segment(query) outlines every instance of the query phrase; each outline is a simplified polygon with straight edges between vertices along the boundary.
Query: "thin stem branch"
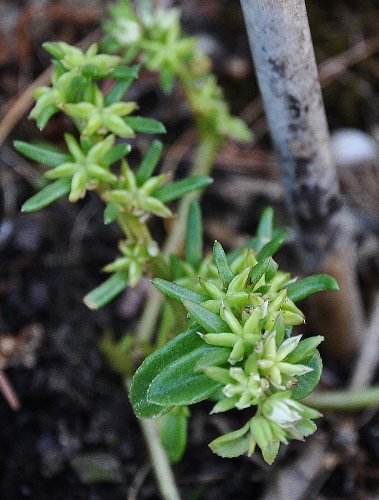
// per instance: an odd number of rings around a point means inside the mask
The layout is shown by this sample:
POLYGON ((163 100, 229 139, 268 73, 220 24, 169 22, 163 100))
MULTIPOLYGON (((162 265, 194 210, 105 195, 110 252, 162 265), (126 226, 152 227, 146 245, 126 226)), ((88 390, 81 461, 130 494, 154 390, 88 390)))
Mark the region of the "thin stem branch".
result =
POLYGON ((180 500, 180 495, 175 483, 174 477, 166 454, 160 442, 155 422, 152 420, 139 420, 140 425, 144 435, 148 448, 155 474, 163 500, 180 500))
POLYGON ((320 392, 314 392, 308 396, 303 401, 304 403, 312 407, 324 410, 345 411, 356 411, 372 407, 379 407, 379 386, 377 385, 372 387, 360 390, 343 390, 320 392))

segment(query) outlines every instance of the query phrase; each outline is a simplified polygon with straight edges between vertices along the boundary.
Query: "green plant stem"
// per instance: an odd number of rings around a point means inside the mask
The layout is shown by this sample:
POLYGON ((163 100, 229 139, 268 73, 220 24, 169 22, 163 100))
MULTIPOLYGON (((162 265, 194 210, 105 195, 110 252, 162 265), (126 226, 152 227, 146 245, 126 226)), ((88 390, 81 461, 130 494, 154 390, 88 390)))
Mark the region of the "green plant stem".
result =
POLYGON ((321 392, 314 392, 308 396, 303 401, 305 404, 315 408, 324 410, 347 411, 357 411, 372 407, 379 407, 379 385, 377 385, 372 387, 360 390, 341 390, 321 392))
MULTIPOLYGON (((187 217, 190 204, 193 200, 201 196, 201 192, 197 191, 188 195, 181 200, 174 225, 163 249, 163 256, 167 258, 170 254, 178 251, 183 242, 186 229, 187 217)), ((163 300, 162 295, 153 289, 148 298, 142 314, 136 334, 136 341, 150 342, 153 336, 155 331, 157 319, 160 313, 163 300)), ((219 141, 211 137, 205 137, 199 144, 190 175, 208 175, 212 169, 219 147, 219 141)))
POLYGON ((173 473, 168 460, 167 455, 160 442, 156 425, 153 420, 139 420, 140 425, 142 430, 148 447, 151 460, 160 491, 164 500, 180 500, 180 495, 176 486, 173 473))
POLYGON ((136 217, 132 217, 125 214, 123 214, 118 217, 118 222, 124 233, 126 237, 130 237, 138 241, 143 240, 147 241, 151 240, 151 236, 146 224, 142 222, 136 217))

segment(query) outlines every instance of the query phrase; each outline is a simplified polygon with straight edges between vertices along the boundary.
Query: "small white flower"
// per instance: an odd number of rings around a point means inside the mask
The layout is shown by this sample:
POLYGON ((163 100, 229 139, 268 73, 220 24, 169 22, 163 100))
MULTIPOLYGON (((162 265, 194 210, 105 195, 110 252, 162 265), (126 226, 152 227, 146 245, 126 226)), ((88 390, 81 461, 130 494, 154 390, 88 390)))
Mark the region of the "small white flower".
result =
POLYGON ((229 375, 237 382, 228 384, 224 387, 223 391, 224 395, 230 398, 237 396, 239 396, 239 400, 235 403, 235 407, 240 410, 252 406, 253 404, 257 404, 258 400, 262 397, 265 388, 265 383, 266 381, 260 378, 259 374, 255 373, 247 375, 241 367, 234 367, 229 369, 229 375))
POLYGON ((141 37, 141 29, 138 23, 134 21, 126 19, 118 19, 117 22, 116 27, 113 34, 117 41, 122 45, 131 45, 139 41, 141 37))
POLYGON ((289 391, 281 393, 277 393, 266 399, 262 406, 262 413, 267 419, 275 423, 284 429, 293 428, 294 423, 306 419, 306 420, 320 417, 320 413, 292 399, 289 391))
POLYGON ((291 424, 299 420, 302 418, 300 414, 296 409, 296 403, 288 398, 288 399, 281 401, 277 401, 272 405, 272 409, 271 413, 266 415, 268 419, 278 424, 279 426, 284 427, 289 424, 291 424))

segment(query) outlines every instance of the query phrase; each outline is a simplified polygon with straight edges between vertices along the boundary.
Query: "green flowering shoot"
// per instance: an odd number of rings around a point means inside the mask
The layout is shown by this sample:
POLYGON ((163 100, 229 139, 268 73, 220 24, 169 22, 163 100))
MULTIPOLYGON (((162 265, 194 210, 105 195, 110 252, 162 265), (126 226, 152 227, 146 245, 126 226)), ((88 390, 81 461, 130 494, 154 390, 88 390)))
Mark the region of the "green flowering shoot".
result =
POLYGON ((149 2, 140 3, 136 11, 129 0, 122 0, 118 3, 111 5, 109 11, 112 18, 103 25, 109 37, 105 42, 105 46, 124 54, 124 59, 130 63, 135 57, 148 69, 159 72, 162 88, 167 92, 171 91, 176 80, 178 80, 185 92, 195 119, 198 133, 201 140, 212 139, 218 147, 222 138, 228 137, 242 141, 248 141, 251 137, 251 132, 241 120, 231 115, 221 89, 210 71, 212 64, 208 56, 199 50, 196 38, 185 35, 182 31, 180 23, 180 12, 177 8, 166 9, 152 8, 149 2))
MULTIPOLYGON (((317 348, 324 338, 317 336, 302 340, 300 335, 291 336, 293 327, 304 323, 304 315, 291 298, 298 294, 303 298, 317 289, 338 289, 336 282, 328 276, 316 276, 314 282, 308 277, 306 282, 307 292, 303 285, 293 288, 295 282, 288 273, 280 271, 271 254, 284 240, 282 231, 274 234, 271 229, 269 239, 259 234, 250 248, 242 249, 230 259, 218 242, 214 243, 212 268, 216 268, 216 276, 212 273, 198 279, 198 286, 189 286, 192 281, 179 277, 177 283, 158 279, 152 280, 156 287, 171 298, 181 302, 187 311, 195 349, 188 350, 189 333, 183 334, 183 354, 173 363, 169 364, 169 343, 162 352, 157 351, 141 365, 134 378, 131 389, 131 400, 137 415, 143 418, 153 417, 157 407, 166 408, 191 404, 212 395, 218 399, 211 413, 255 408, 255 413, 241 429, 219 437, 210 444, 211 449, 222 456, 234 457, 246 452, 251 454, 259 447, 267 463, 272 463, 282 443, 287 444, 290 439, 302 440, 316 430, 313 420, 320 417, 320 413, 299 402, 314 389, 320 379, 322 366, 317 348), (139 386, 141 377, 149 387, 143 395, 139 386), (161 370, 150 372, 152 366, 161 366, 161 370), (196 335, 203 343, 203 347, 195 339, 196 335)), ((262 217, 267 221, 272 214, 269 209, 262 217)), ((180 334, 174 344, 180 346, 180 334)))
POLYGON ((110 171, 107 165, 104 164, 104 157, 110 150, 114 144, 115 138, 112 134, 105 139, 95 144, 86 152, 78 143, 72 135, 66 133, 65 138, 68 149, 72 156, 72 161, 65 162, 49 171, 45 172, 45 177, 53 179, 68 177, 71 181, 71 188, 69 196, 69 201, 74 202, 84 197, 88 189, 95 190, 101 182, 105 182, 109 184, 114 184, 118 177, 110 171))
POLYGON ((138 75, 137 66, 128 66, 121 57, 99 52, 98 44, 93 44, 85 51, 62 42, 48 43, 43 45, 54 57, 54 70, 52 74, 50 87, 41 87, 35 91, 36 103, 30 114, 42 130, 52 116, 59 111, 70 117, 77 130, 77 134, 65 134, 66 151, 61 151, 49 144, 30 144, 20 141, 14 144, 16 148, 34 161, 46 164, 50 168, 45 172, 44 178, 54 180, 23 205, 23 211, 38 210, 68 194, 69 201, 75 202, 84 197, 88 191, 95 191, 105 203, 104 223, 118 222, 126 237, 119 242, 120 256, 103 269, 113 275, 84 299, 93 308, 98 308, 116 295, 127 285, 136 286, 142 275, 150 273, 150 267, 161 251, 150 233, 149 222, 151 216, 165 218, 174 216, 168 203, 196 190, 205 188, 211 181, 210 177, 198 175, 170 183, 167 174, 153 175, 158 166, 164 144, 154 139, 137 169, 132 169, 126 158, 132 147, 125 140, 133 137, 139 132, 146 134, 158 134, 166 132, 164 126, 156 120, 139 116, 131 116, 137 109, 137 103, 124 100, 125 94, 138 75), (105 94, 103 88, 109 89, 105 94))

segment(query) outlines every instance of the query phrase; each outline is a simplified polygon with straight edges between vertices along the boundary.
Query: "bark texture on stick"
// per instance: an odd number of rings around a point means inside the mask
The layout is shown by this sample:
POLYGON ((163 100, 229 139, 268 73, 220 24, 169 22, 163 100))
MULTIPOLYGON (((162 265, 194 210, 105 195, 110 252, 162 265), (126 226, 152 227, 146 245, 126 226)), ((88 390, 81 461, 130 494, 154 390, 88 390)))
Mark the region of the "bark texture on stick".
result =
MULTIPOLYGON (((297 235, 304 273, 320 272, 332 262, 339 261, 341 254, 345 255, 349 244, 344 227, 338 179, 331 153, 329 134, 304 0, 241 0, 257 77, 286 195, 287 203, 297 235)), ((358 288, 349 289, 356 281, 350 259, 344 266, 344 271, 349 273, 346 286, 340 282, 341 291, 344 295, 344 313, 349 324, 349 334, 344 333, 344 340, 327 338, 333 351, 333 343, 339 352, 343 346, 342 357, 346 358, 354 351, 357 342, 358 326, 362 318, 358 288)), ((333 310, 326 311, 323 303, 323 313, 333 317, 333 310)))

